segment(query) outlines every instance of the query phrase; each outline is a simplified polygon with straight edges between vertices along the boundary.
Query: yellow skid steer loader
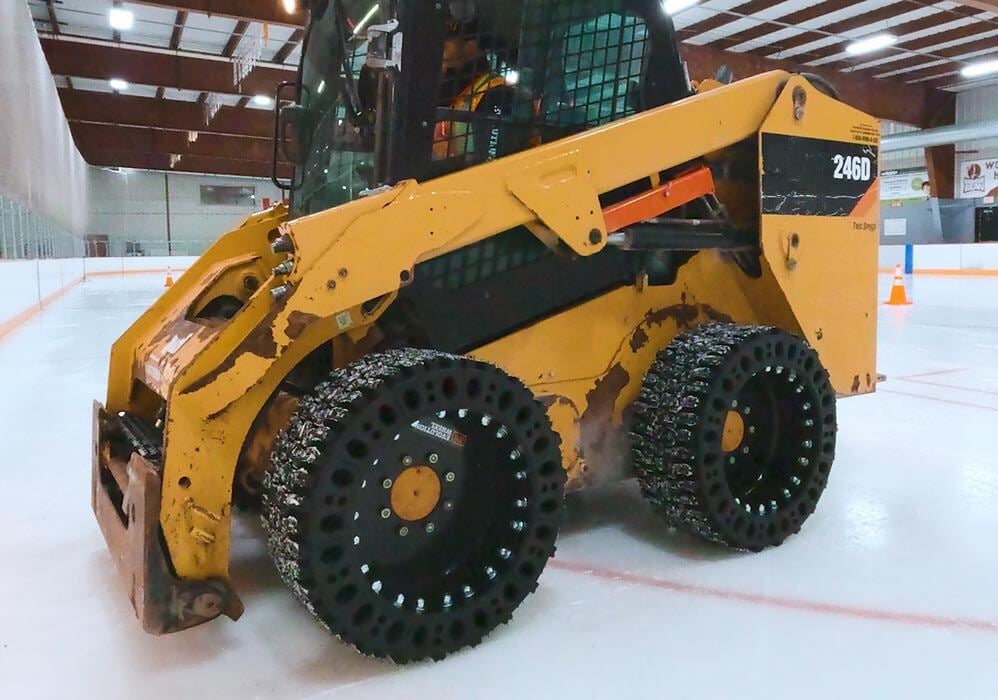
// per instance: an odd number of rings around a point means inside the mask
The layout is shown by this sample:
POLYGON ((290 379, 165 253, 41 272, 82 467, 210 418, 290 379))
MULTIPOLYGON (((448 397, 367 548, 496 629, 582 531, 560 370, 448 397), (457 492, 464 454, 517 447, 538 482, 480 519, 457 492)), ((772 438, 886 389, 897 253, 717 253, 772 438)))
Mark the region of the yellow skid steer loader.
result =
POLYGON ((364 653, 403 662, 436 657, 481 641, 531 593, 555 548, 565 491, 635 475, 664 522, 733 548, 756 551, 782 543, 811 516, 827 482, 836 446, 836 397, 874 392, 879 127, 876 120, 837 100, 833 87, 814 77, 773 72, 727 83, 707 78, 691 84, 679 55, 675 29, 659 0, 394 0, 312 0, 299 80, 277 88, 275 149, 294 164, 292 179, 279 181, 292 202, 251 217, 219 240, 113 345, 106 403, 94 405, 93 506, 143 627, 151 633, 175 632, 243 609, 228 575, 233 504, 261 508, 273 559, 282 579, 322 625, 364 653))

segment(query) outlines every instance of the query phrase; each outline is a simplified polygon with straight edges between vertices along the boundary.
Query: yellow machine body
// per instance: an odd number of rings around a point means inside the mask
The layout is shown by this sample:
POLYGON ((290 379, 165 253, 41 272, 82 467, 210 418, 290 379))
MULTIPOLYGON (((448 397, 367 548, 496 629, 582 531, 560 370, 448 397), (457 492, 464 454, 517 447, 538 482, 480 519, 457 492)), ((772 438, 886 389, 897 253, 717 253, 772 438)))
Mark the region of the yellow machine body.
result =
MULTIPOLYGON (((228 580, 234 478, 238 461, 263 411, 285 377, 317 348, 333 343, 335 365, 344 365, 378 347, 377 321, 412 277, 417 264, 518 226, 527 226, 541 239, 581 257, 601 254, 609 236, 599 195, 692 161, 723 159, 726 148, 778 135, 877 147, 878 121, 819 92, 802 77, 775 71, 725 86, 705 82, 694 97, 430 182, 408 182, 323 213, 289 222, 283 206, 252 217, 222 238, 113 345, 106 407, 95 408, 94 497, 99 519, 124 574, 131 576, 134 605, 150 631, 173 631, 241 608, 228 580), (137 454, 116 456, 103 437, 103 417, 121 412, 163 422, 163 445, 158 464, 137 454), (237 298, 244 306, 229 322, 200 322, 198 312, 221 295, 237 298), (294 241, 293 271, 278 278, 270 270, 286 260, 269 246, 281 234, 294 241), (154 564, 160 556, 171 587, 158 582, 154 564), (270 291, 288 284, 287 296, 276 302, 270 291), (106 493, 113 477, 124 497, 106 493), (141 515, 128 505, 142 502, 141 515), (166 551, 158 553, 160 531, 166 551)), ((870 190, 849 216, 760 213, 759 192, 728 191, 719 179, 718 196, 733 213, 758 218, 762 275, 750 278, 722 251, 703 250, 680 268, 675 284, 654 287, 643 278, 534 323, 469 353, 520 378, 544 404, 561 439, 569 489, 626 475, 625 414, 657 354, 682 330, 713 320, 774 325, 802 335, 817 350, 840 397, 875 390, 876 279, 879 215, 876 172, 870 190)), ((767 169, 761 146, 758 152, 760 174, 767 169)))

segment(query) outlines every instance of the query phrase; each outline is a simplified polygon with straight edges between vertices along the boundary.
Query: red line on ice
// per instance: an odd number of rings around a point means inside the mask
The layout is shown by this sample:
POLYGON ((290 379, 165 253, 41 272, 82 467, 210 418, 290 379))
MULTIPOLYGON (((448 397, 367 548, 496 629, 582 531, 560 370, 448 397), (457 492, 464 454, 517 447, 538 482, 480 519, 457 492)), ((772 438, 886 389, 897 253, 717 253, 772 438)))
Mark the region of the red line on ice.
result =
POLYGON ((610 581, 627 583, 697 596, 814 613, 826 614, 859 619, 913 625, 992 632, 998 632, 998 622, 965 618, 858 607, 840 604, 786 598, 673 581, 640 575, 592 565, 587 563, 553 560, 547 565, 554 569, 610 581))

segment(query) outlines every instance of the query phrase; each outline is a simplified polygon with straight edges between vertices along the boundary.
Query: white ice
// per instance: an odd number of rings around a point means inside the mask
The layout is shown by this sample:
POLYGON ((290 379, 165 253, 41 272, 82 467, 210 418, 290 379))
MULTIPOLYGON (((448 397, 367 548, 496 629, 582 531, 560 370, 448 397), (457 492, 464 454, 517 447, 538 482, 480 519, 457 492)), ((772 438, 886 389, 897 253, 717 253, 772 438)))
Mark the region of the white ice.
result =
POLYGON ((879 370, 890 378, 877 395, 841 401, 838 455, 826 495, 800 535, 760 555, 732 554, 666 530, 630 484, 573 496, 556 558, 512 621, 477 647, 439 662, 400 667, 362 657, 321 631, 283 588, 270 565, 255 520, 237 521, 231 576, 247 607, 238 624, 223 619, 177 635, 155 638, 140 631, 90 509, 90 403, 104 395, 109 345, 162 290, 159 277, 90 280, 0 343, 0 698, 458 698, 996 698, 998 645, 998 459, 998 278, 916 278, 913 308, 881 308, 879 370))

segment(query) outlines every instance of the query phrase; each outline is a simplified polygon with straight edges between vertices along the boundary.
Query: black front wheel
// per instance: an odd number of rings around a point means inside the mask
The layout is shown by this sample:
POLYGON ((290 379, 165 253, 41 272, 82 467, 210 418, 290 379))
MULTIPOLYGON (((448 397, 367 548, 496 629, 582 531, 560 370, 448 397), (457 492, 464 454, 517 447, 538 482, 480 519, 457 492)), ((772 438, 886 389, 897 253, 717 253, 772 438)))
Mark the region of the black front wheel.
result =
POLYGON ((816 352, 802 339, 776 328, 712 323, 682 334, 655 360, 636 403, 632 433, 633 458, 644 494, 662 512, 670 524, 703 537, 739 549, 754 551, 777 545, 800 530, 805 520, 812 514, 825 487, 834 456, 836 433, 836 395, 816 352))
POLYGON ((553 554, 562 515, 564 474, 559 443, 543 407, 522 383, 489 364, 429 351, 405 350, 369 356, 329 377, 303 403, 278 440, 264 492, 264 520, 273 559, 284 581, 321 624, 365 654, 406 662, 445 655, 478 642, 495 627, 509 620, 514 610, 534 589, 547 561, 553 554))

